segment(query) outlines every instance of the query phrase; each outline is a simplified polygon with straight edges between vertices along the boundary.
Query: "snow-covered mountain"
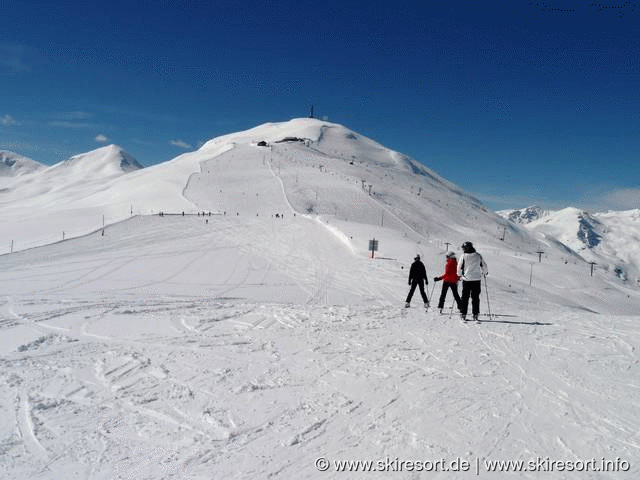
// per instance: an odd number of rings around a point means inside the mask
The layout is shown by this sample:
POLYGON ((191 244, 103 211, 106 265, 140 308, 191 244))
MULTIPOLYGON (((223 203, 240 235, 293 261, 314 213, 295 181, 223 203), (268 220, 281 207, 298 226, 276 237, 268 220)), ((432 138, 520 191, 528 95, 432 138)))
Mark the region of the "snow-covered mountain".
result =
POLYGON ((579 252, 596 247, 601 242, 604 231, 604 227, 596 218, 585 211, 574 208, 566 208, 553 213, 544 218, 531 222, 528 228, 539 231, 545 235, 555 238, 573 250, 579 252))
POLYGON ((99 178, 106 178, 137 170, 143 168, 134 157, 124 151, 121 147, 111 144, 83 154, 76 155, 55 165, 48 169, 56 174, 64 175, 69 178, 79 178, 83 180, 90 177, 99 178))
POLYGON ((611 211, 599 213, 592 213, 571 207, 556 211, 547 211, 535 206, 522 209, 498 211, 498 214, 536 234, 540 234, 547 243, 557 243, 576 253, 587 262, 596 262, 597 268, 611 272, 624 281, 640 283, 640 231, 639 210, 621 211, 611 211))
POLYGON ((497 213, 501 216, 519 225, 527 224, 540 219, 545 216, 551 213, 551 212, 545 210, 538 206, 532 206, 522 209, 497 211, 497 213))
MULTIPOLYGON (((535 207, 497 214, 488 210, 477 200, 424 165, 341 125, 308 118, 269 124, 211 139, 197 151, 184 154, 170 161, 144 169, 137 161, 119 147, 111 145, 68 159, 50 167, 10 179, 0 198, 4 219, 0 226, 0 245, 11 246, 14 251, 88 233, 136 214, 210 212, 218 214, 265 216, 286 212, 315 216, 336 225, 343 222, 385 227, 398 232, 417 245, 425 240, 441 246, 457 245, 469 239, 495 249, 505 249, 532 254, 543 246, 547 256, 567 257, 567 247, 587 261, 607 260, 606 264, 622 278, 635 278, 639 262, 632 253, 598 244, 608 230, 596 216, 574 211, 551 212, 535 207), (584 246, 594 255, 584 255, 584 246)), ((617 229, 621 238, 604 242, 623 245, 624 233, 617 229)))
POLYGON ((0 177, 13 177, 26 174, 29 174, 46 168, 46 166, 27 157, 22 156, 16 153, 8 151, 0 150, 0 177))
POLYGON ((337 124, 306 118, 287 122, 265 124, 249 130, 216 138, 203 145, 198 151, 185 154, 168 162, 139 170, 139 165, 118 147, 109 146, 61 162, 23 181, 13 183, 0 201, 14 214, 27 206, 37 228, 20 229, 26 233, 22 239, 15 229, 0 231, 0 244, 15 240, 14 247, 42 244, 59 237, 63 228, 68 236, 84 234, 102 226, 102 215, 109 224, 126 219, 132 214, 149 214, 161 211, 194 213, 205 210, 217 213, 227 212, 264 215, 284 206, 300 214, 322 215, 337 220, 391 226, 412 237, 426 235, 429 239, 458 244, 471 237, 492 243, 508 229, 507 242, 532 251, 537 243, 529 234, 485 208, 480 202, 423 165, 400 153, 389 150, 376 142, 337 124), (59 221, 54 224, 33 218, 33 207, 44 216, 53 208, 59 221), (258 146, 261 141, 269 146, 258 146))
POLYGON ((395 230, 417 244, 425 240, 438 245, 460 245, 463 241, 472 240, 495 249, 506 249, 533 254, 543 245, 548 255, 563 257, 569 254, 563 244, 579 254, 582 244, 578 231, 592 248, 603 234, 596 221, 583 215, 579 223, 576 214, 569 223, 576 232, 552 234, 553 227, 567 215, 554 216, 538 207, 497 214, 488 210, 477 200, 424 165, 341 125, 304 117, 286 122, 264 124, 243 132, 233 133, 212 139, 199 149, 146 169, 118 146, 111 145, 74 157, 29 175, 12 178, 0 198, 5 220, 0 226, 0 245, 11 246, 14 251, 88 233, 136 214, 213 212, 219 214, 266 216, 287 211, 323 218, 335 224, 343 222, 385 227, 395 230))
POLYGON ((634 210, 617 212, 613 211, 602 213, 591 213, 574 208, 567 208, 548 215, 527 225, 532 232, 538 232, 549 238, 556 239, 577 253, 588 262, 596 262, 600 268, 611 271, 621 279, 636 282, 640 277, 640 210, 634 210))
POLYGON ((143 168, 134 158, 120 147, 115 145, 109 145, 86 153, 77 155, 48 167, 23 157, 16 156, 7 158, 6 164, 12 164, 12 168, 20 172, 27 172, 31 175, 14 178, 9 190, 16 193, 18 204, 21 198, 26 199, 36 197, 46 191, 66 190, 70 189, 90 191, 92 189, 100 190, 107 182, 121 175, 143 168))
POLYGON ((48 167, 34 168, 30 174, 5 178, 0 199, 0 216, 3 221, 0 227, 0 245, 13 245, 13 251, 44 244, 93 231, 103 224, 103 214, 108 218, 114 209, 123 212, 115 220, 126 219, 121 195, 111 190, 120 177, 133 174, 143 167, 130 155, 117 145, 109 145, 65 160, 48 167))
MULTIPOLYGON (((163 164, 127 172, 120 171, 117 150, 84 156, 12 181, 0 196, 0 355, 0 477, 41 479, 130 478, 254 479, 341 478, 390 477, 493 478, 508 465, 518 478, 563 478, 569 464, 589 478, 639 478, 640 405, 637 401, 640 289, 604 270, 591 277, 588 264, 554 240, 505 220, 426 167, 341 126, 312 119, 298 119, 225 136, 163 164), (432 306, 442 285, 431 280, 443 272, 446 250, 458 251, 462 240, 472 240, 490 267, 481 295, 482 323, 461 322, 449 295, 444 312, 403 307, 410 261, 419 252, 427 268, 432 306), (380 248, 371 259, 368 241, 377 238, 380 248), (541 245, 546 253, 539 264, 536 252, 541 245), (18 238, 10 255, 9 239, 18 238)), ((610 233, 593 227, 603 241, 610 233)))

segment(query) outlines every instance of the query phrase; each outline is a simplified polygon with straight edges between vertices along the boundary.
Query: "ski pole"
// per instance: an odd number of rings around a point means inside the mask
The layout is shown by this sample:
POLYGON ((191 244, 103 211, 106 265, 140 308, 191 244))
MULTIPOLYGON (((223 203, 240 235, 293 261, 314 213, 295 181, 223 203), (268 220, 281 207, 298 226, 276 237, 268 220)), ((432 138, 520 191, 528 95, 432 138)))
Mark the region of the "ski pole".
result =
POLYGON ((452 315, 453 308, 455 303, 455 297, 454 300, 453 300, 450 308, 449 319, 451 319, 452 315))
POLYGON ((489 298, 488 290, 487 286, 486 275, 483 275, 485 285, 485 289, 487 300, 487 305, 489 318, 491 318, 491 314, 489 298))
POLYGON ((435 285, 436 283, 434 280, 432 290, 431 289, 431 294, 428 299, 430 303, 433 297, 433 293, 435 289, 435 285))

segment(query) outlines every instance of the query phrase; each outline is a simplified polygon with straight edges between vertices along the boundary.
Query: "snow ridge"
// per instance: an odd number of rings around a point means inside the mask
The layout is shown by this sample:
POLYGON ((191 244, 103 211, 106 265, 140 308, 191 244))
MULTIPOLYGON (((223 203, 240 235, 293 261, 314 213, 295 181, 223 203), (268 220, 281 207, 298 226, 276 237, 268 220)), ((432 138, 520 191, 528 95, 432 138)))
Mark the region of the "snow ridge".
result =
POLYGON ((497 211, 497 213, 502 216, 517 224, 524 225, 540 219, 553 212, 547 211, 536 205, 522 209, 497 211))

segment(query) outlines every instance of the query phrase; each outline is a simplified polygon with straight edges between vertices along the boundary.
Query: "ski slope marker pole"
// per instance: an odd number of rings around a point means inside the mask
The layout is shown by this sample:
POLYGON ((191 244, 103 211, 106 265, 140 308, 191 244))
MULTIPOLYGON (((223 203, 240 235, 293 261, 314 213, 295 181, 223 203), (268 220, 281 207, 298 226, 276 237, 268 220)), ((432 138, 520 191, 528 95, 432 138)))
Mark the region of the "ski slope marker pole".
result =
POLYGON ((489 298, 488 290, 487 286, 486 275, 483 275, 483 277, 485 285, 485 291, 487 299, 487 306, 488 310, 489 318, 491 318, 491 314, 489 298))
POLYGON ((431 294, 428 299, 430 303, 433 297, 433 293, 435 289, 436 283, 434 280, 432 290, 431 289, 431 294))

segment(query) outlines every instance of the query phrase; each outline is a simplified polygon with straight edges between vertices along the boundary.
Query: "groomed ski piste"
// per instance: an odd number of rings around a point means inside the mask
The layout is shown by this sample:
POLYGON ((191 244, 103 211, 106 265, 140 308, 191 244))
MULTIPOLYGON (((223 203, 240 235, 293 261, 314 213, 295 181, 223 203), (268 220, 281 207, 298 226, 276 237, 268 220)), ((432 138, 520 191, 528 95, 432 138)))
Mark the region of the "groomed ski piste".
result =
MULTIPOLYGON (((99 182, 88 163, 79 165, 86 181, 41 172, 9 182, 0 211, 3 254, 0 258, 0 478, 17 479, 488 478, 638 478, 640 474, 639 290, 603 270, 590 275, 589 264, 550 242, 539 264, 540 238, 505 222, 458 188, 418 164, 340 126, 311 119, 298 119, 212 140, 199 150, 161 165, 121 174, 110 172, 99 182), (482 293, 480 322, 461 322, 449 294, 442 316, 434 307, 425 313, 418 292, 405 310, 408 268, 419 252, 427 268, 432 307, 436 305, 442 283, 433 284, 433 277, 443 273, 447 248, 457 251, 465 240, 471 240, 490 266, 482 293), (367 241, 377 238, 380 248, 371 259, 367 241), (9 234, 18 239, 9 253, 9 234), (26 181, 32 194, 20 196, 26 181)), ((92 156, 121 158, 116 148, 92 156)))

